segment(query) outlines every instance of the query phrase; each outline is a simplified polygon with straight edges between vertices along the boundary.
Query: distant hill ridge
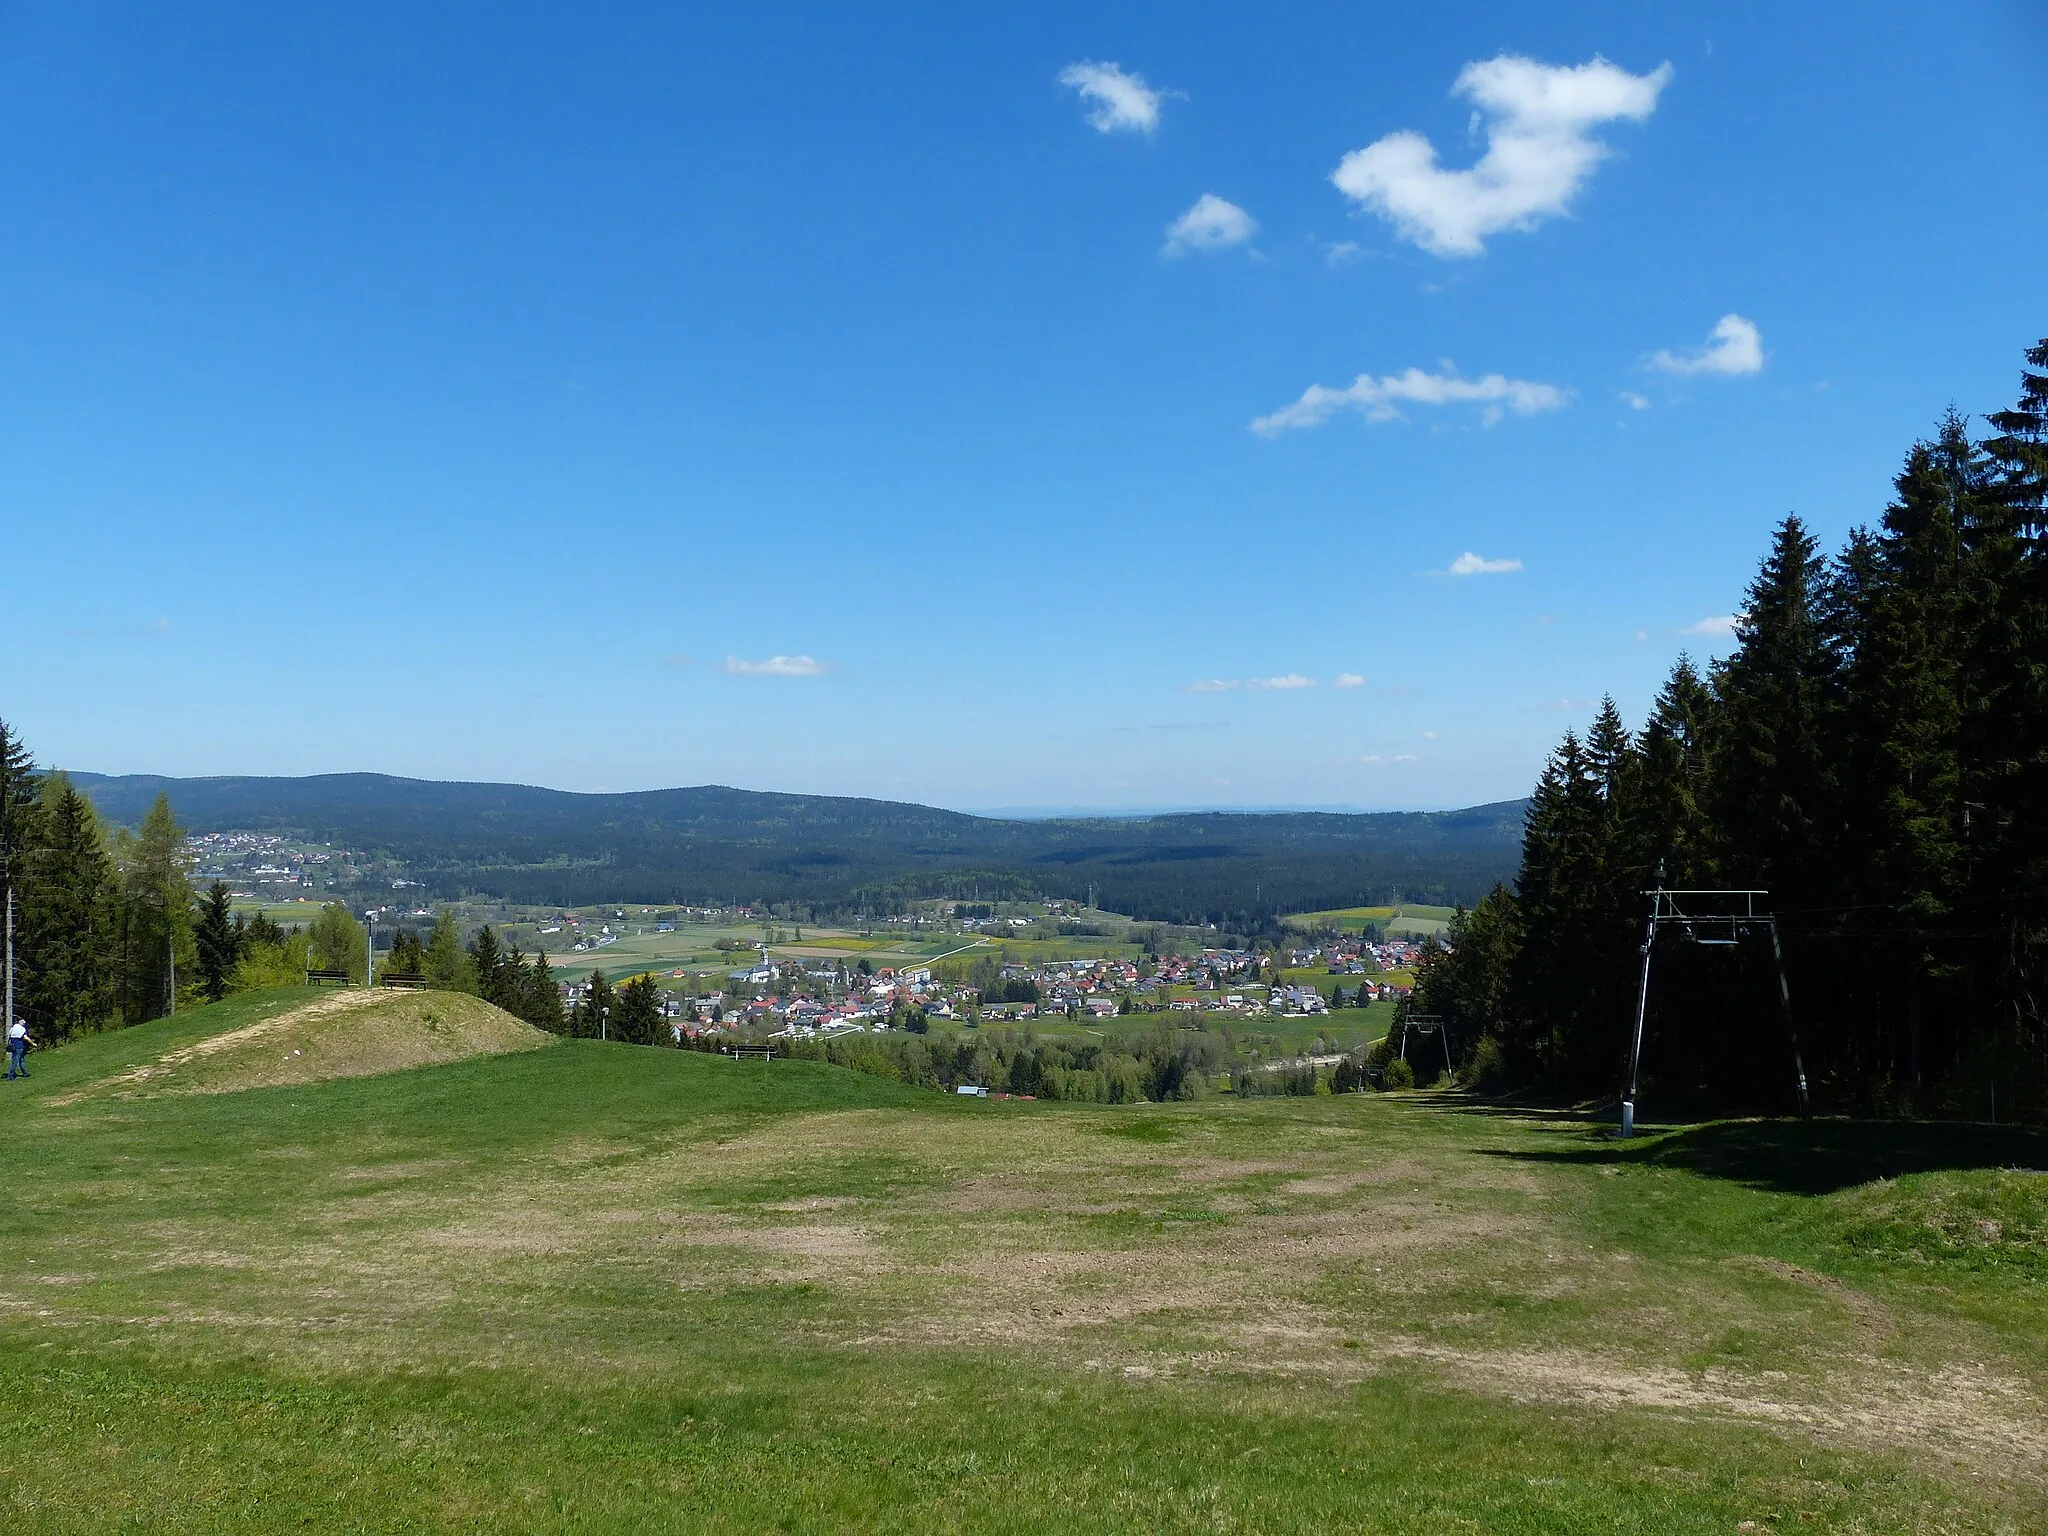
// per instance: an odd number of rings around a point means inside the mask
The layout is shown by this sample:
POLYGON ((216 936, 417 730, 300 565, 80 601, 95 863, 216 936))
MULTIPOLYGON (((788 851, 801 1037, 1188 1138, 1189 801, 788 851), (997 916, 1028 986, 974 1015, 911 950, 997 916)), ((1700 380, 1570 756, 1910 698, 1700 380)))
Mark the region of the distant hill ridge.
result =
POLYGON ((192 831, 269 831, 361 849, 396 862, 437 896, 476 894, 543 903, 798 901, 821 909, 930 896, 1085 896, 1092 885, 1102 906, 1147 919, 1189 920, 1262 911, 1312 910, 1400 898, 1419 902, 1468 903, 1515 868, 1526 801, 1511 801, 1447 812, 1218 812, 1009 820, 899 802, 706 786, 592 795, 521 785, 416 780, 378 774, 181 778, 71 774, 112 822, 134 825, 159 793, 168 793, 181 822, 192 831))

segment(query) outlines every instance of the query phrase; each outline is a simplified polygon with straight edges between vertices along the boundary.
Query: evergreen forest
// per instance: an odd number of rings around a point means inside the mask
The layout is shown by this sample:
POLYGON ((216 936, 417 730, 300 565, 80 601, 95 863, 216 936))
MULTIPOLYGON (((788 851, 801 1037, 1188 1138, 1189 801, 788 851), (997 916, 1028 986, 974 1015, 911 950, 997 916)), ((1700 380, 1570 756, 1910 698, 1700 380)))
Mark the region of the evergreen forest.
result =
POLYGON ((2028 351, 2018 404, 1985 417, 1982 434, 1953 410, 1905 454, 1889 506, 1827 555, 1796 515, 1783 519, 1749 588, 1732 655, 1704 670, 1681 658, 1640 729, 1631 732, 1609 699, 1583 737, 1568 732, 1548 761, 1527 812, 1519 873, 1461 915, 1418 977, 1411 1013, 1446 1020, 1473 1083, 1583 1099, 1616 1094, 1627 1070, 1653 889, 1760 891, 1778 926, 1791 1008, 1780 1007, 1777 966, 1767 935, 1703 944, 1710 925, 1664 924, 1654 941, 1639 1090, 1647 1112, 1795 1109, 1800 1060, 1817 1109, 1851 1112, 1927 1112, 1990 1120, 2048 1115, 2048 526, 2048 340, 2028 351))

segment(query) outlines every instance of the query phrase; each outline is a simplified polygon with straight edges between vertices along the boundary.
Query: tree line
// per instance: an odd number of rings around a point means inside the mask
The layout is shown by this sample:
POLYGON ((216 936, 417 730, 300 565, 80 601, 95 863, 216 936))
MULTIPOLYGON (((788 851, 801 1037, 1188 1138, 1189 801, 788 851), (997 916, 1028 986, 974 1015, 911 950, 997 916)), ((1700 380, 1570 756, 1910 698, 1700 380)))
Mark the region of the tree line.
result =
MULTIPOLYGON (((0 903, 12 897, 15 1012, 45 1044, 110 1027, 141 1023, 177 1009, 250 990, 303 984, 309 970, 342 973, 358 985, 368 980, 372 946, 366 929, 339 900, 323 906, 304 924, 280 925, 264 914, 235 913, 228 885, 216 879, 204 893, 193 890, 184 836, 166 795, 158 795, 136 831, 108 827, 89 798, 63 772, 40 772, 20 737, 0 720, 0 903)), ((470 993, 553 1033, 584 1033, 581 1013, 565 1011, 547 958, 502 945, 488 924, 465 946, 452 914, 443 907, 425 938, 400 928, 379 964, 380 975, 412 979, 429 988, 470 993)), ((650 978, 622 987, 624 1038, 654 1040, 661 1007, 650 978)), ((594 1012, 586 1033, 600 1033, 594 1012)))
MULTIPOLYGON (((1453 922, 1448 947, 1423 964, 1410 1010, 1449 1020, 1471 1082, 1582 1097, 1614 1092, 1626 1070, 1651 888, 1756 888, 1778 921, 1797 1037, 1818 1107, 1847 1111, 2048 1116, 2048 433, 2048 341, 2027 351, 2018 405, 1989 415, 1982 436, 1953 410, 1904 456, 1889 506, 1827 558, 1796 515, 1783 520, 1747 594, 1732 655, 1703 671, 1681 657, 1640 730, 1629 732, 1610 698, 1583 737, 1569 731, 1546 765, 1526 814, 1519 873, 1453 922)), ((1643 1049, 1643 1098, 1668 1107, 1782 1109, 1794 1103, 1793 1039, 1778 1006, 1776 965, 1763 934, 1733 945, 1690 943, 1675 925, 1656 939, 1643 1049)))

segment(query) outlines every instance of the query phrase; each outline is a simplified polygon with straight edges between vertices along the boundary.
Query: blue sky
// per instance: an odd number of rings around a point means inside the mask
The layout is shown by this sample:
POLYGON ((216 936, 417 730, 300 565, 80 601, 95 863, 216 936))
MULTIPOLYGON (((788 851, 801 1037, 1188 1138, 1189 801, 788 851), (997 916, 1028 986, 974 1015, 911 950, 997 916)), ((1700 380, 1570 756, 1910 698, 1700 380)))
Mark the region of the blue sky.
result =
POLYGON ((1714 655, 1774 520, 1796 509, 1829 541, 1879 513, 1900 455, 1950 401, 1977 412, 2010 402, 2022 347, 2041 335, 2048 28, 2032 5, 1813 7, 924 6, 128 6, 24 3, 0 19, 0 711, 47 760, 103 772, 294 773, 353 770, 617 789, 714 782, 963 806, 1460 805, 1524 794, 1550 744, 1606 690, 1639 717, 1680 648, 1714 655))

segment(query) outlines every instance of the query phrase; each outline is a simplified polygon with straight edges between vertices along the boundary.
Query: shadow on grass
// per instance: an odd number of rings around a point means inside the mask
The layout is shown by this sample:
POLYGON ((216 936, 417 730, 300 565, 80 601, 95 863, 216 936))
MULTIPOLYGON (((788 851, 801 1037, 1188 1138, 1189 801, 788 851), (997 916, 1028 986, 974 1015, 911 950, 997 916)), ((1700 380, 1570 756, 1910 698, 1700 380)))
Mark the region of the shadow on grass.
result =
POLYGON ((1614 1141, 1554 1150, 1486 1149, 1489 1155, 1524 1161, 1564 1164, 1669 1167, 1779 1193, 1821 1195, 1882 1179, 1932 1171, 1997 1168, 2048 1169, 2048 1131, 2034 1128, 1922 1121, 1817 1119, 1714 1122, 1625 1143, 1614 1141))

